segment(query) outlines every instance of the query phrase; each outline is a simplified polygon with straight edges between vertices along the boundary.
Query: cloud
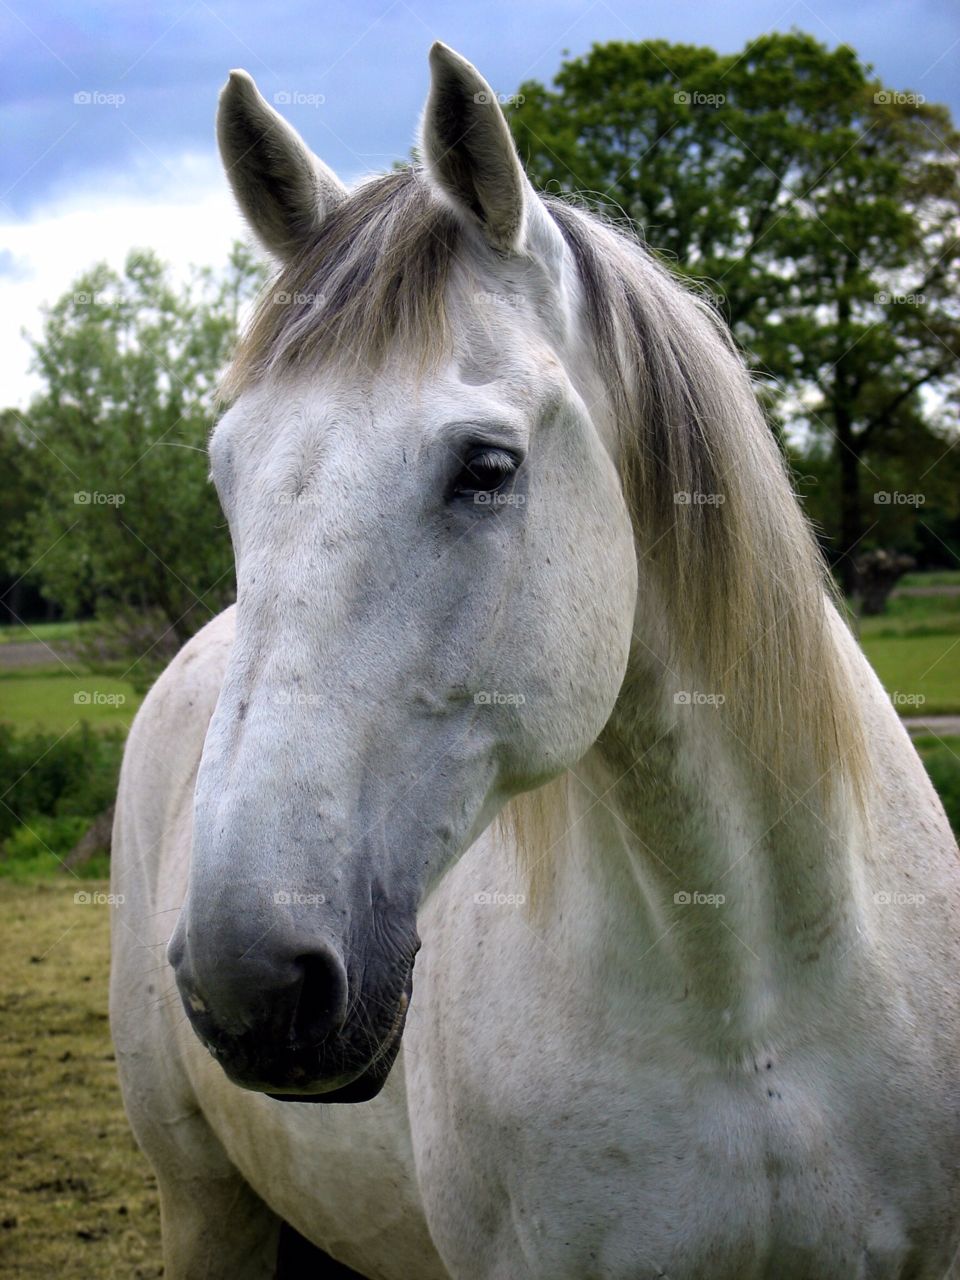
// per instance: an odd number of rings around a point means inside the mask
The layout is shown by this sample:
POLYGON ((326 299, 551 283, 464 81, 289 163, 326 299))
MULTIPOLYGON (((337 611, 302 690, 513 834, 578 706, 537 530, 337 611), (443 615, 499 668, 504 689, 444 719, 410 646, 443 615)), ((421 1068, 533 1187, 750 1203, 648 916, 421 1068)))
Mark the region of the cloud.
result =
POLYGON ((498 91, 509 93, 525 78, 551 79, 565 51, 585 52, 594 41, 656 37, 709 44, 731 52, 770 28, 802 27, 829 44, 850 41, 892 86, 960 105, 951 50, 960 38, 960 16, 935 0, 919 0, 908 13, 899 0, 831 0, 830 5, 794 0, 744 0, 734 9, 700 9, 695 20, 672 0, 591 3, 491 0, 485 6, 452 6, 437 0, 333 0, 320 8, 306 0, 280 0, 275 6, 240 0, 162 0, 143 7, 100 0, 49 0, 42 6, 7 0, 0 8, 0 36, 7 66, 0 98, 5 146, 0 197, 20 217, 93 172, 111 173, 148 158, 161 169, 171 155, 212 150, 216 96, 231 66, 246 66, 270 101, 277 92, 323 101, 321 105, 292 104, 288 113, 295 125, 309 131, 328 163, 349 173, 385 166, 408 151, 427 86, 426 52, 433 38, 442 38, 476 61, 498 91))
POLYGON ((6 66, 0 80, 0 124, 4 139, 0 180, 0 328, 11 373, 5 387, 7 403, 22 403, 31 383, 26 373, 29 351, 18 335, 21 324, 38 331, 41 302, 54 300, 82 270, 101 257, 120 267, 128 249, 149 244, 176 265, 221 262, 240 227, 215 155, 214 122, 217 94, 231 66, 246 66, 269 101, 282 94, 290 100, 280 108, 320 155, 348 181, 408 155, 428 85, 426 54, 432 39, 442 38, 476 62, 498 92, 509 93, 528 77, 550 82, 566 53, 585 53, 593 42, 659 37, 735 51, 766 30, 800 27, 831 45, 850 42, 888 84, 960 107, 954 70, 960 41, 960 14, 938 0, 832 0, 829 5, 792 0, 743 0, 734 8, 700 7, 694 17, 674 0, 490 0, 483 6, 452 5, 444 0, 280 0, 274 6, 242 0, 158 0, 143 6, 107 0, 5 0, 0 7, 0 42, 6 66))
POLYGON ((94 262, 103 261, 120 270, 130 250, 149 246, 172 265, 175 276, 185 279, 192 264, 225 264, 233 240, 248 237, 214 157, 188 154, 169 164, 169 187, 163 195, 144 198, 133 175, 122 175, 115 183, 88 185, 45 207, 31 222, 8 222, 0 231, 8 247, 0 257, 0 347, 8 353, 4 383, 4 405, 23 407, 41 386, 29 369, 30 349, 22 330, 38 338, 42 330, 42 305, 61 296, 81 272, 94 262), (9 261, 14 270, 3 270, 9 261))
POLYGON ((0 277, 13 281, 20 281, 30 279, 34 273, 29 261, 17 257, 10 249, 0 249, 0 277))

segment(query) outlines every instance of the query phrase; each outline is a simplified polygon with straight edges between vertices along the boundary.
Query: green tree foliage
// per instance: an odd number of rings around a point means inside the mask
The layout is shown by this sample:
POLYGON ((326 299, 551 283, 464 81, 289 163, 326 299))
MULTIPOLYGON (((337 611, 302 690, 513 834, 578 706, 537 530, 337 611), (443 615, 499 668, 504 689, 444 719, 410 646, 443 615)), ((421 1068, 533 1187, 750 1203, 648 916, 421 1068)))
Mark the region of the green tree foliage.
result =
MULTIPOLYGON (((848 586, 853 549, 896 536, 899 503, 874 500, 895 477, 903 493, 931 494, 935 473, 957 438, 960 313, 956 301, 960 279, 958 137, 946 108, 882 86, 848 46, 829 51, 810 36, 794 33, 763 36, 735 55, 661 41, 604 44, 562 66, 551 89, 532 81, 521 86, 510 122, 531 175, 545 188, 582 192, 628 221, 679 271, 712 291, 752 363, 775 415, 805 441, 825 441, 830 456, 829 497, 820 510, 838 545, 848 586)), ((955 468, 938 495, 956 508, 955 468)))
POLYGON ((92 728, 88 723, 67 734, 41 733, 17 733, 12 725, 0 723, 0 775, 7 789, 0 810, 0 844, 22 824, 40 815, 55 817, 77 817, 90 820, 113 803, 125 736, 121 731, 92 728))
POLYGON ((28 516, 41 500, 42 493, 33 477, 25 474, 22 465, 24 438, 22 416, 13 410, 0 411, 0 623, 7 623, 23 615, 25 609, 35 614, 44 606, 34 584, 23 576, 16 553, 28 516))
POLYGON ((93 611, 102 621, 107 653, 133 664, 132 678, 147 679, 164 659, 233 597, 233 564, 228 535, 208 474, 205 445, 216 411, 216 381, 235 338, 239 312, 262 278, 247 250, 237 244, 224 272, 196 271, 188 284, 175 289, 163 264, 150 251, 131 254, 121 275, 100 264, 84 274, 46 313, 42 337, 34 342, 35 366, 45 385, 25 415, 16 415, 19 440, 19 472, 24 484, 44 496, 24 514, 19 552, 21 564, 70 615, 93 611))

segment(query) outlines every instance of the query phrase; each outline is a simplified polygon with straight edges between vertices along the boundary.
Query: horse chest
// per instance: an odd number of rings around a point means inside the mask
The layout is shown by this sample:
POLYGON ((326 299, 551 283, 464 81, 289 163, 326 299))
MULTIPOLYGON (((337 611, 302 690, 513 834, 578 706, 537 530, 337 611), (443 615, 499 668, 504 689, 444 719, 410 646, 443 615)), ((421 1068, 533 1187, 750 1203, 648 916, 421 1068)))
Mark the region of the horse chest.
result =
MULTIPOLYGON (((625 1086, 621 1076, 607 1075, 595 1061, 593 1078, 567 1097, 543 1079, 537 1088, 515 1081, 523 1105, 515 1112, 503 1095, 473 1134, 470 1161, 444 1170, 446 1183, 439 1228, 460 1277, 536 1280, 634 1280, 650 1277, 690 1280, 833 1280, 944 1277, 949 1264, 950 1210, 942 1176, 943 1150, 899 1132, 908 1101, 893 1091, 867 1100, 846 1088, 830 1069, 759 1066, 754 1078, 724 1079, 656 1069, 625 1086)), ((439 1225, 428 1212, 436 1239, 439 1225)))

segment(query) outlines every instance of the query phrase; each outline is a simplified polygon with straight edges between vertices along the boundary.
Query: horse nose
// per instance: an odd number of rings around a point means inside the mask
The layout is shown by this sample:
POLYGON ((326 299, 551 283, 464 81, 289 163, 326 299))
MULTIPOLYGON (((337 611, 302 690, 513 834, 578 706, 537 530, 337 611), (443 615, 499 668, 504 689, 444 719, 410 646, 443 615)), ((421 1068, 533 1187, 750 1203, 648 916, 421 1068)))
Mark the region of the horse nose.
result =
POLYGON ((348 978, 344 963, 332 944, 322 939, 274 939, 269 949, 262 945, 245 953, 237 945, 213 947, 195 944, 176 932, 168 950, 186 1012, 203 1037, 216 1039, 218 1035, 240 1035, 255 1029, 268 1032, 283 1044, 314 1045, 338 1033, 345 1023, 348 1003, 348 978))
POLYGON ((292 1038, 300 1044, 313 1044, 339 1031, 345 1023, 347 1011, 348 982, 344 964, 332 947, 320 946, 298 956, 296 961, 301 973, 291 1027, 292 1038))

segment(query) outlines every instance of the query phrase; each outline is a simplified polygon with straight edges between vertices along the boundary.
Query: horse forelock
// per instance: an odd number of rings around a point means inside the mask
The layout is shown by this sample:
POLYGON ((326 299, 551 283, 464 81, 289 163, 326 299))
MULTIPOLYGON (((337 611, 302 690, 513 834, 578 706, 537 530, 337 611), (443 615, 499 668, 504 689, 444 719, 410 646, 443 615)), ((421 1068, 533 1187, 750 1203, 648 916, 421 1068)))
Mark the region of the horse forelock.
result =
POLYGON ((462 230, 455 212, 437 195, 419 167, 407 166, 362 183, 327 214, 313 243, 280 270, 264 290, 220 388, 225 399, 233 399, 258 380, 304 370, 318 371, 334 366, 375 371, 388 353, 396 349, 421 363, 435 363, 450 347, 446 302, 450 272, 455 258, 464 251, 462 230))

